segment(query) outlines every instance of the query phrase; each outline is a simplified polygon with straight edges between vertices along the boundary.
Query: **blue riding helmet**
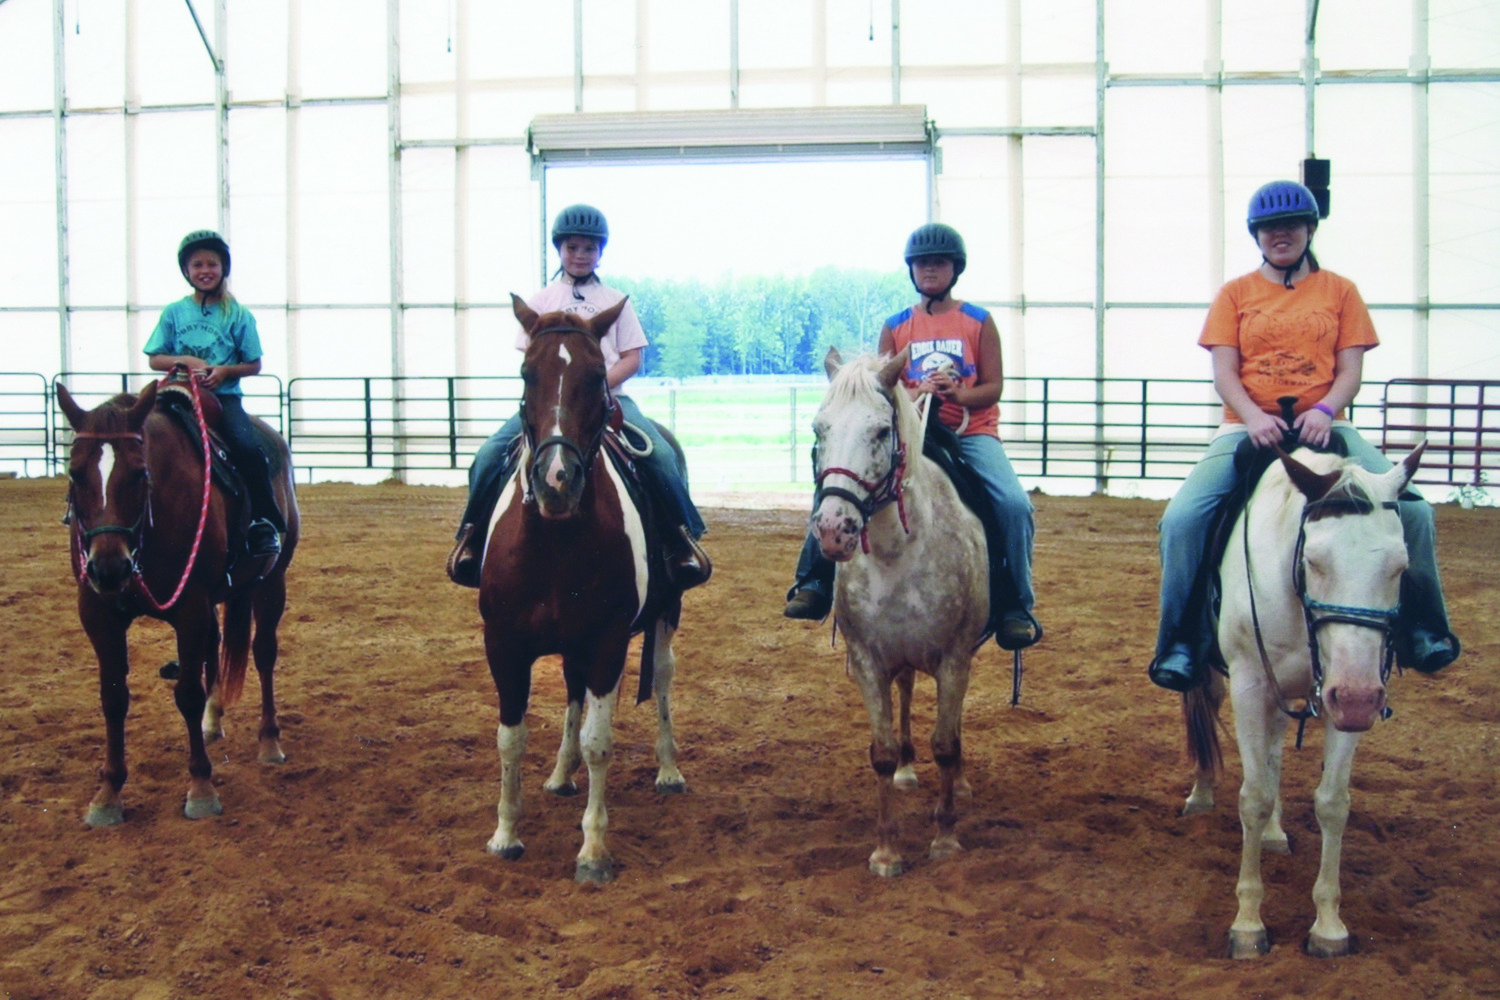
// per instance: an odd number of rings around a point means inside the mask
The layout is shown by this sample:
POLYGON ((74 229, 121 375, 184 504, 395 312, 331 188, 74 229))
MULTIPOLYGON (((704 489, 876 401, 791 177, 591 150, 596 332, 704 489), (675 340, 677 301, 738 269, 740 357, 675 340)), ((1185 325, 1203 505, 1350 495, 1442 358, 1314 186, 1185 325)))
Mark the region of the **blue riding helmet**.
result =
POLYGON ((1247 225, 1251 235, 1255 236, 1260 225, 1272 222, 1293 219, 1302 219, 1316 226, 1320 218, 1317 200, 1309 188, 1295 181, 1277 180, 1263 185, 1251 196, 1247 217, 1247 225))

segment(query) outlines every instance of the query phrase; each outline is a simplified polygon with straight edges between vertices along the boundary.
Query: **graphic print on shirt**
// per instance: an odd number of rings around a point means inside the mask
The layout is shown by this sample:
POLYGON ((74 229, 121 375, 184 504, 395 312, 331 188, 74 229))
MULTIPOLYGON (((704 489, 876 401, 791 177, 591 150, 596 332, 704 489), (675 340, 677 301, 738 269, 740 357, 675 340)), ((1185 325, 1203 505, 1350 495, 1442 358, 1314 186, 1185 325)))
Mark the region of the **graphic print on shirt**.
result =
POLYGON ((1333 353, 1332 344, 1338 336, 1337 322, 1332 315, 1321 311, 1302 315, 1290 320, 1279 315, 1247 310, 1242 323, 1242 352, 1254 364, 1254 377, 1263 384, 1293 387, 1312 385, 1321 379, 1316 357, 1333 353))
POLYGON ((974 363, 966 359, 963 340, 956 338, 931 340, 913 340, 910 346, 911 350, 906 375, 907 380, 914 384, 920 382, 929 375, 938 372, 945 372, 958 381, 975 376, 976 368, 974 363))

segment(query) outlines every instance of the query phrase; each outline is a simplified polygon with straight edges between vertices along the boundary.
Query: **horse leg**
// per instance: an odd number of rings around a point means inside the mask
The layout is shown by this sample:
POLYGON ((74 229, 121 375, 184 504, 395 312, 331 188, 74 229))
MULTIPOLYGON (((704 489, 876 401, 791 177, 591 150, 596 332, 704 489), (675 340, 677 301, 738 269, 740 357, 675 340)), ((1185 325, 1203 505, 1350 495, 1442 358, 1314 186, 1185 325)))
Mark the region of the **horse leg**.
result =
POLYGON ((124 818, 121 792, 128 776, 125 753, 125 722, 129 707, 127 621, 107 611, 86 607, 80 599, 80 616, 99 662, 100 703, 106 731, 106 761, 99 771, 100 785, 89 806, 85 819, 88 826, 94 828, 122 823, 124 818))
POLYGON ((208 757, 202 725, 207 701, 203 680, 207 671, 216 667, 220 635, 217 619, 206 597, 189 605, 186 601, 179 604, 179 612, 174 624, 177 640, 178 657, 182 669, 174 688, 174 701, 186 724, 189 746, 189 781, 183 815, 192 820, 220 815, 223 810, 218 795, 211 782, 212 766, 208 757))
POLYGON ((1237 959, 1258 957, 1269 952, 1269 939, 1260 913, 1265 893, 1261 864, 1262 841, 1278 796, 1278 790, 1271 783, 1275 775, 1270 765, 1272 757, 1268 742, 1281 737, 1284 727, 1277 724, 1275 707, 1259 697, 1260 689, 1251 689, 1245 698, 1236 697, 1235 711, 1237 738, 1244 775, 1239 797, 1239 812, 1242 828, 1242 858, 1236 889, 1239 908, 1229 933, 1229 957, 1237 959))
POLYGON ((941 775, 939 804, 933 812, 938 831, 929 849, 929 858, 939 858, 949 856, 961 850, 955 831, 957 817, 954 800, 957 785, 963 778, 961 723, 969 676, 970 659, 967 650, 949 653, 936 671, 937 697, 936 722, 932 739, 932 750, 941 775))
POLYGON ((1284 829, 1282 816, 1281 775, 1283 753, 1285 741, 1283 737, 1285 727, 1278 728, 1278 735, 1271 743, 1268 765, 1271 787, 1277 791, 1262 839, 1262 851, 1279 854, 1290 854, 1289 838, 1284 829))
POLYGON ((522 810, 521 768, 530 735, 525 720, 529 700, 532 662, 513 648, 501 628, 486 621, 485 630, 486 653, 499 701, 499 722, 497 728, 497 748, 501 766, 501 791, 497 806, 497 827, 486 845, 487 852, 508 860, 520 859, 525 849, 517 830, 522 810))
POLYGON ((655 643, 653 690, 657 713, 658 731, 655 749, 658 766, 655 787, 658 793, 676 794, 687 792, 687 783, 678 768, 676 757, 677 748, 671 710, 670 694, 675 675, 675 654, 672 648, 672 640, 676 630, 665 621, 659 619, 649 640, 655 643))
POLYGON ((1315 812, 1320 826, 1322 846, 1319 872, 1312 893, 1318 915, 1305 942, 1306 953, 1322 958, 1346 955, 1351 951, 1350 936, 1339 915, 1342 840, 1350 808, 1349 783, 1353 757, 1359 741, 1359 733, 1337 733, 1330 724, 1327 729, 1323 775, 1315 793, 1315 812))
POLYGON ((897 789, 907 790, 917 787, 919 782, 914 768, 915 750, 911 735, 911 701, 915 676, 914 671, 907 670, 899 674, 895 679, 899 697, 899 728, 900 764, 893 777, 893 784, 897 789))
POLYGON ((857 650, 851 641, 848 654, 849 670, 859 687, 871 722, 870 762, 876 776, 877 800, 876 847, 869 859, 869 868, 875 874, 887 877, 901 875, 903 864, 897 845, 899 831, 894 809, 894 776, 899 766, 900 750, 893 732, 890 681, 880 673, 863 650, 857 650))
POLYGON ((257 584, 254 599, 255 632, 252 647, 255 666, 260 681, 261 701, 261 716, 258 734, 258 762, 265 764, 281 764, 287 760, 279 742, 280 732, 274 693, 274 673, 279 654, 278 626, 285 609, 286 593, 284 563, 279 563, 271 575, 257 584))
POLYGON ((544 790, 559 797, 572 797, 580 791, 573 777, 582 762, 580 746, 580 726, 584 696, 581 688, 575 693, 572 684, 568 684, 568 699, 563 718, 562 735, 559 746, 554 770, 544 784, 544 790))
POLYGON ((1214 808, 1214 774, 1212 770, 1196 769, 1194 783, 1183 807, 1182 815, 1187 816, 1209 812, 1214 808))
POLYGON ((600 883, 612 881, 614 877, 613 863, 605 842, 608 817, 605 799, 608 769, 613 747, 612 723, 620 682, 618 677, 614 688, 600 697, 590 690, 586 696, 586 710, 579 742, 589 775, 587 804, 582 821, 583 844, 576 860, 574 881, 600 883))

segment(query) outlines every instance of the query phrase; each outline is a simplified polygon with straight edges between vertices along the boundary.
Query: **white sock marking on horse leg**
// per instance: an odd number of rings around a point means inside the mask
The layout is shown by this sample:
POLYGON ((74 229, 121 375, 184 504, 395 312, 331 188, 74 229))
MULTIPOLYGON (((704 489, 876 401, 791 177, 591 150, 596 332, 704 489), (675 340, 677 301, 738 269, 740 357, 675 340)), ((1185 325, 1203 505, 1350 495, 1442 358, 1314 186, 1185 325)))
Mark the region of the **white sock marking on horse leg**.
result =
POLYGON ((520 771, 528 740, 528 728, 524 722, 511 728, 500 724, 497 729, 497 744, 501 765, 501 793, 497 808, 497 827, 486 848, 489 853, 517 857, 524 847, 516 832, 522 806, 520 771))
POLYGON ((577 789, 572 777, 582 760, 579 746, 582 706, 579 702, 569 701, 565 709, 562 734, 554 770, 544 785, 544 790, 555 794, 562 793, 572 794, 577 789))
POLYGON ((605 798, 608 769, 612 752, 612 717, 619 690, 618 682, 615 690, 601 698, 589 693, 585 699, 585 714, 580 739, 582 755, 589 772, 588 802, 581 825, 585 839, 577 859, 580 865, 608 865, 609 856, 605 841, 608 818, 605 798))
POLYGON ((678 792, 686 790, 686 783, 677 766, 675 735, 671 712, 670 695, 675 673, 675 654, 671 646, 674 630, 663 621, 658 621, 653 636, 656 646, 655 671, 653 682, 658 722, 658 735, 655 748, 658 765, 658 773, 655 784, 658 791, 678 792))

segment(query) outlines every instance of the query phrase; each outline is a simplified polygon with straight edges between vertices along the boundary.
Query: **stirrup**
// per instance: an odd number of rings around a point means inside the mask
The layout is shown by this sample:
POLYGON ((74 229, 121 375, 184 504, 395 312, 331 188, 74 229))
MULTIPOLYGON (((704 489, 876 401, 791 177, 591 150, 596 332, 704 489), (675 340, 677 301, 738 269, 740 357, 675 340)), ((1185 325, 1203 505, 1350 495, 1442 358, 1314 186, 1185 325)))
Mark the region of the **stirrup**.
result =
POLYGON ((712 577, 712 562, 707 553, 684 525, 678 525, 675 537, 670 535, 672 543, 669 547, 668 564, 669 575, 676 586, 683 591, 705 584, 712 577))
POLYGON ((456 543, 446 562, 446 572, 452 582, 461 586, 472 588, 479 588, 481 563, 478 556, 469 546, 475 527, 473 523, 466 523, 460 529, 456 543))

